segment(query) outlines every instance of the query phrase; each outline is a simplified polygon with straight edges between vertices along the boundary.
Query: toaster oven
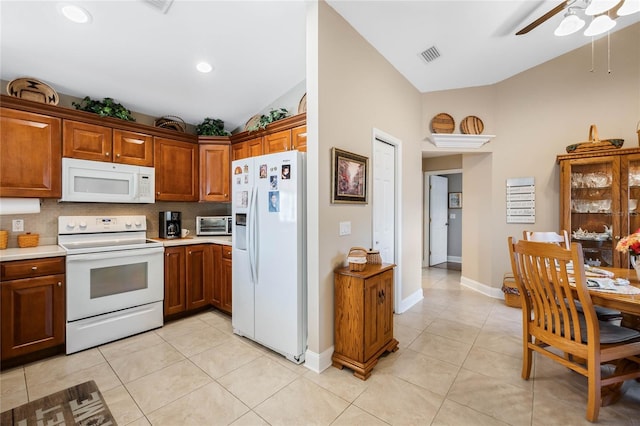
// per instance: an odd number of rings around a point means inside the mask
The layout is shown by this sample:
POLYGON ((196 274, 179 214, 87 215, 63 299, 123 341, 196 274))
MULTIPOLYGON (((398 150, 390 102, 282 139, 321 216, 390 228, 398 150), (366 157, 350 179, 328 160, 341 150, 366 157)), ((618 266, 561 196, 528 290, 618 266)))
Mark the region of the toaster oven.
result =
POLYGON ((232 235, 232 216, 196 216, 196 234, 200 236, 227 235, 232 235))

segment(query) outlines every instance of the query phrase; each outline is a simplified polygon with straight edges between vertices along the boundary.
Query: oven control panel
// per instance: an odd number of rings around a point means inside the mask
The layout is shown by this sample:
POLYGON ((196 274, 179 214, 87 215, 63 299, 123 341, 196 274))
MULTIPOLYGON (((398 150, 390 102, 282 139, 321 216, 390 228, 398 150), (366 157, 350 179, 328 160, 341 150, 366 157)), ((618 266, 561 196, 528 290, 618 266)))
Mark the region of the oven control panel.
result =
POLYGON ((130 216, 59 216, 58 221, 58 235, 71 234, 89 233, 112 232, 141 231, 146 231, 146 217, 142 215, 134 215, 130 216))

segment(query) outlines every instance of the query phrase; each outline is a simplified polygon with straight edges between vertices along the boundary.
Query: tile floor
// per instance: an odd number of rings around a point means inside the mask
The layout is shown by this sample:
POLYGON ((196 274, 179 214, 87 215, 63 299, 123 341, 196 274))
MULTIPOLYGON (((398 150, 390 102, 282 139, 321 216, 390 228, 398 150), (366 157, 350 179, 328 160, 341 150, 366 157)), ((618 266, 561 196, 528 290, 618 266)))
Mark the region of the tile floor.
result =
MULTIPOLYGON (((533 380, 521 380, 520 311, 459 286, 460 271, 433 268, 423 270, 424 300, 409 311, 395 317, 395 334, 400 343, 400 350, 382 358, 368 381, 357 380, 348 370, 329 369, 317 374, 232 334, 230 319, 213 311, 169 324, 163 328, 68 356, 60 356, 4 372, 1 376, 1 411, 90 379, 96 381, 119 425, 355 425, 585 425, 586 383, 584 378, 542 357, 535 356, 533 380)), ((625 397, 615 405, 601 409, 599 424, 640 426, 640 383, 627 381, 625 397)))

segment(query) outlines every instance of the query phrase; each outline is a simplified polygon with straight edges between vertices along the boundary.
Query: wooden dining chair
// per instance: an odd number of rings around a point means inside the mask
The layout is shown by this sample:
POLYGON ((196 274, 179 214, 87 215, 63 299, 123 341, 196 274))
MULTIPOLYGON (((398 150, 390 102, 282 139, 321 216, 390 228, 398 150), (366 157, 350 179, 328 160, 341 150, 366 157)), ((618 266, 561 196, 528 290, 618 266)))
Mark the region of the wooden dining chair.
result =
POLYGON ((597 421, 601 404, 603 387, 640 377, 640 332, 598 320, 586 284, 584 269, 582 247, 577 243, 572 243, 570 250, 554 244, 521 240, 516 243, 509 237, 508 242, 513 272, 519 291, 531 297, 522 298, 523 308, 523 355, 522 378, 528 380, 531 373, 532 355, 535 351, 586 377, 588 382, 587 419, 592 422, 597 421), (621 374, 617 371, 606 377, 602 377, 601 365, 620 361, 627 362, 633 367, 626 367, 621 374), (576 266, 574 275, 567 273, 569 261, 576 266), (572 356, 564 358, 549 349, 554 348, 572 356), (582 313, 576 308, 575 297, 582 304, 582 313))
MULTIPOLYGON (((524 230, 523 235, 524 239, 528 241, 532 241, 554 243, 558 245, 563 246, 567 249, 570 249, 571 242, 567 230, 562 230, 558 233, 551 231, 530 231, 524 230)), ((618 324, 622 319, 622 313, 616 310, 599 306, 595 306, 596 314, 600 320, 611 321, 618 321, 618 324)), ((580 312, 582 308, 578 301, 577 307, 580 312)))

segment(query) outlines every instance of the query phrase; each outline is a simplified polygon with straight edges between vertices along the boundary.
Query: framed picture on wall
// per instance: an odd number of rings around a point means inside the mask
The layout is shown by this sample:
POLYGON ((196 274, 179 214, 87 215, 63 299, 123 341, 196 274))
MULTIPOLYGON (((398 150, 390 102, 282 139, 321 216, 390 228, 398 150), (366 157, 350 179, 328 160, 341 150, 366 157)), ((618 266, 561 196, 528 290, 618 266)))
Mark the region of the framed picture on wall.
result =
POLYGON ((452 192, 448 193, 448 208, 453 209, 458 208, 462 208, 462 193, 460 192, 452 192))
POLYGON ((367 204, 367 178, 368 158, 333 147, 331 151, 332 161, 332 178, 331 203, 346 203, 367 204))

